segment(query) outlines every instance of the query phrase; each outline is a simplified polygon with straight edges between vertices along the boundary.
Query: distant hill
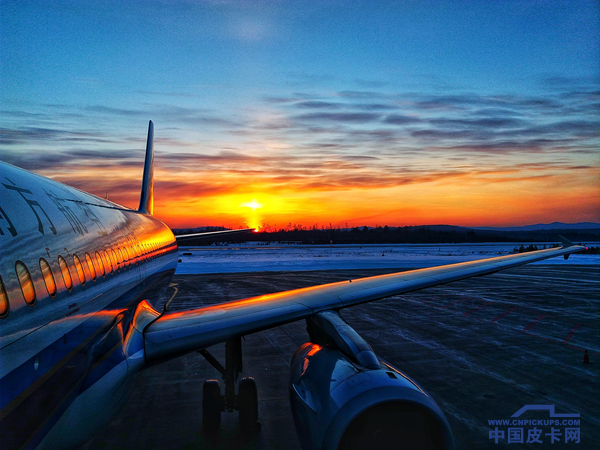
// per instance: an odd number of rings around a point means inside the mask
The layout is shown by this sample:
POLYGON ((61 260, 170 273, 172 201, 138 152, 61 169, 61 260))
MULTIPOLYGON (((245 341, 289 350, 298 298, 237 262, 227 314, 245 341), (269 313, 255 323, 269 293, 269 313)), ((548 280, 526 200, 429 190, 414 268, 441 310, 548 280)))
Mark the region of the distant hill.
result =
POLYGON ((478 230, 501 231, 526 231, 549 230, 587 230, 600 229, 600 223, 584 222, 571 224, 559 222, 554 222, 549 224, 538 224, 515 227, 474 227, 471 229, 478 230))

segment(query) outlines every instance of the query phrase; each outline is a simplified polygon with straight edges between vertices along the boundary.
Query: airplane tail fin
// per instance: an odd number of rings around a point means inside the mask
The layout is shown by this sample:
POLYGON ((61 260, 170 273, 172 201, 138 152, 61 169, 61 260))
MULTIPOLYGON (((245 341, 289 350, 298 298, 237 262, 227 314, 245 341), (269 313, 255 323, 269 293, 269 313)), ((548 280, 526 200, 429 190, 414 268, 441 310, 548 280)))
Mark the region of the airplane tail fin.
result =
POLYGON ((148 135, 146 148, 144 170, 142 183, 141 196, 138 211, 145 214, 153 215, 153 198, 154 200, 153 191, 153 162, 154 158, 153 151, 153 122, 149 121, 148 135))

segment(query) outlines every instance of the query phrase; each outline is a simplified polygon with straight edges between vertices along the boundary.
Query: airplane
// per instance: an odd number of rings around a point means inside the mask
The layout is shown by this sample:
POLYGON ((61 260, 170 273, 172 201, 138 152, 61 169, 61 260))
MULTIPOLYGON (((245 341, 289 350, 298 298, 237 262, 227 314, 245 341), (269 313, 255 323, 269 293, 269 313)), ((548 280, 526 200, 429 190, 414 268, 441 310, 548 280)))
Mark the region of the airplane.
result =
POLYGON ((293 355, 289 387, 291 409, 301 446, 305 449, 341 449, 389 446, 407 448, 454 449, 452 431, 443 413, 431 396, 406 374, 376 356, 369 344, 343 320, 339 310, 363 303, 531 263, 584 250, 561 236, 563 247, 302 288, 182 311, 161 310, 157 305, 173 277, 178 261, 178 237, 162 222, 153 215, 153 124, 150 120, 139 208, 134 210, 5 163, 0 164, 0 442, 3 449, 74 449, 95 435, 125 403, 137 377, 142 369, 197 350, 224 376, 224 390, 217 380, 207 380, 203 385, 202 420, 206 432, 218 431, 222 412, 238 410, 241 429, 253 432, 258 426, 258 401, 256 384, 250 376, 237 381, 241 369, 243 336, 294 321, 306 320, 309 340, 293 355), (210 346, 225 342, 226 358, 223 366, 207 350, 210 346))

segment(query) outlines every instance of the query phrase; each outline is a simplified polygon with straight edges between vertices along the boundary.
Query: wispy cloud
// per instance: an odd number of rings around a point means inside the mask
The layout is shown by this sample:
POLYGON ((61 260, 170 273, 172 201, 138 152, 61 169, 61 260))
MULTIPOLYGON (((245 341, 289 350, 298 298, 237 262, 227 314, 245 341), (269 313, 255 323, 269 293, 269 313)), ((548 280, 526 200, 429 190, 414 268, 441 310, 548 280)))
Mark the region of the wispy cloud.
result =
POLYGON ((333 92, 292 92, 278 96, 260 96, 251 106, 229 110, 173 104, 118 108, 102 105, 66 108, 62 105, 45 105, 45 111, 28 113, 25 109, 13 108, 8 126, 0 129, 1 158, 10 163, 51 176, 79 188, 102 196, 107 192, 114 201, 135 207, 138 202, 145 135, 132 136, 128 128, 105 126, 123 119, 129 123, 146 119, 151 112, 156 125, 156 192, 163 209, 167 201, 191 204, 198 200, 258 192, 285 195, 296 193, 326 196, 344 191, 357 197, 381 190, 421 188, 421 192, 429 192, 425 186, 445 186, 441 193, 464 188, 495 191, 494 186, 533 184, 545 187, 561 184, 568 177, 589 195, 590 181, 600 173, 598 161, 593 156, 600 144, 600 123, 597 112, 600 96, 595 87, 578 82, 576 88, 566 80, 554 80, 561 87, 544 96, 495 95, 487 96, 469 93, 418 94, 388 91, 388 84, 356 83, 373 90, 341 90, 333 92), (96 116, 100 125, 97 130, 76 120, 96 116), (73 129, 58 126, 58 118, 79 124, 73 129), (26 151, 34 146, 38 150, 34 159, 26 151), (45 122, 49 126, 33 126, 45 122))

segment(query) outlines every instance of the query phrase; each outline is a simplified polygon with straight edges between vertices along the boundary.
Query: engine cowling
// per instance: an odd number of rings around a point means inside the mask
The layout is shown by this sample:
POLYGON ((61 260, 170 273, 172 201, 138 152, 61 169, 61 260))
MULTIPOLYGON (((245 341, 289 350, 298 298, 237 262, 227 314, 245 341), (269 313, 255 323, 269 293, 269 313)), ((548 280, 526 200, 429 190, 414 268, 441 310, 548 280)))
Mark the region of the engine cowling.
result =
POLYGON ((445 416, 433 399, 413 381, 397 369, 380 360, 381 368, 366 368, 358 364, 333 345, 323 346, 309 342, 299 348, 292 359, 290 386, 291 406, 298 436, 304 450, 333 450, 390 448, 418 450, 454 449, 452 433, 445 416))

